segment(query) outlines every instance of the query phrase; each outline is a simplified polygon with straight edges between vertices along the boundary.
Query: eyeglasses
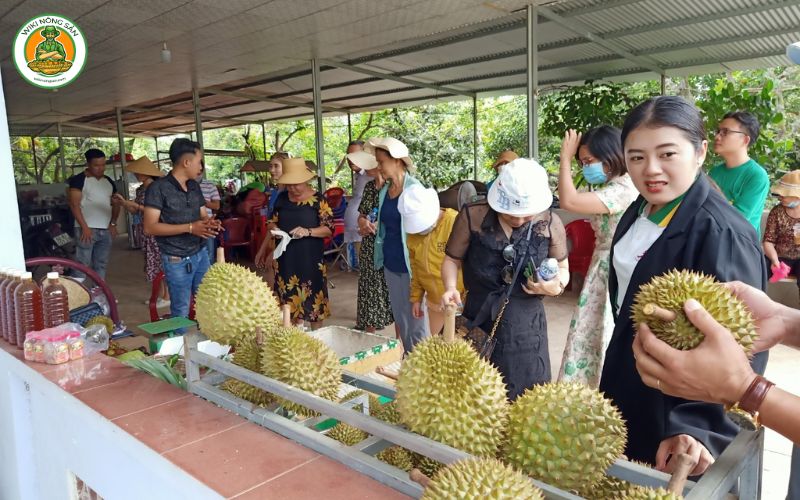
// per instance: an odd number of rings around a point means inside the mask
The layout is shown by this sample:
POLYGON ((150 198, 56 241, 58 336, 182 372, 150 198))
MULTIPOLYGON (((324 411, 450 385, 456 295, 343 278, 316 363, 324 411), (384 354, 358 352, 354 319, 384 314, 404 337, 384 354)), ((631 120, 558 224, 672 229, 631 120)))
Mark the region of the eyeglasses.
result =
POLYGON ((729 135, 733 133, 739 133, 737 134, 747 135, 747 133, 742 131, 734 130, 726 128, 719 128, 715 130, 715 136, 720 135, 723 137, 727 137, 729 135))
POLYGON ((508 263, 501 271, 501 278, 505 284, 511 284, 513 277, 514 272, 513 263, 516 257, 516 250, 513 244, 510 244, 503 248, 502 253, 504 260, 508 263))

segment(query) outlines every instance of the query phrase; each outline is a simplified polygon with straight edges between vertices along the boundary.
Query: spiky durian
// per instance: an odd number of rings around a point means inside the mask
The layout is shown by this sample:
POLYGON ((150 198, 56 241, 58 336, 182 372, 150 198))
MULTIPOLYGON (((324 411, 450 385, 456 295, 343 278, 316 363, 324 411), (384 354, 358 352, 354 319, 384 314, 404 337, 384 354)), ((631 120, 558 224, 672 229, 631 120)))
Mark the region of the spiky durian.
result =
POLYGON ((444 467, 444 464, 432 459, 418 453, 412 452, 411 455, 413 467, 420 470, 424 474, 429 477, 433 477, 440 469, 444 467))
POLYGON ((105 326, 106 330, 109 335, 113 334, 115 330, 115 326, 113 321, 110 317, 102 315, 98 315, 100 316, 95 316, 88 320, 83 326, 87 328, 94 325, 101 325, 105 326))
POLYGON ((702 342, 704 335, 689 321, 684 312, 684 303, 691 298, 696 300, 723 326, 731 332, 737 341, 748 354, 751 350, 753 342, 758 336, 753 317, 742 301, 737 298, 732 292, 712 277, 701 273, 683 270, 673 270, 661 276, 656 277, 639 289, 632 310, 632 318, 635 324, 646 323, 657 337, 677 349, 686 350, 694 348, 702 342), (659 318, 664 314, 652 306, 658 307, 674 317, 674 319, 659 318))
MULTIPOLYGON (((275 401, 274 395, 239 380, 231 378, 225 381, 220 387, 236 396, 260 406, 265 406, 275 401)), ((261 347, 254 341, 244 341, 237 346, 233 355, 233 364, 259 373, 261 369, 261 347)))
POLYGON ((424 491, 422 500, 484 499, 505 500, 543 500, 544 496, 541 491, 532 484, 530 478, 495 459, 468 459, 451 464, 441 469, 432 479, 424 491))
POLYGON ((398 446, 393 446, 383 450, 376 455, 376 458, 388 464, 407 472, 412 469, 413 465, 411 454, 408 450, 398 446))
POLYGON ((346 423, 340 422, 328 431, 327 436, 340 442, 348 446, 354 445, 362 441, 368 437, 367 433, 346 423))
POLYGON ((465 341, 459 340, 449 343, 440 337, 432 337, 418 344, 402 365, 396 385, 396 404, 402 423, 414 432, 477 456, 494 457, 502 440, 508 411, 506 388, 499 371, 475 352, 465 341))
POLYGON ((510 410, 507 438, 503 456, 513 466, 537 479, 565 490, 576 491, 599 482, 612 462, 620 456, 624 449, 627 432, 619 411, 598 391, 580 383, 562 382, 534 386, 515 401, 510 410))
POLYGON ((280 324, 281 317, 277 302, 266 282, 253 272, 239 265, 227 263, 217 263, 210 268, 203 279, 195 298, 196 319, 202 332, 209 338, 222 344, 235 345, 255 338, 258 328, 266 333, 275 325, 280 324))

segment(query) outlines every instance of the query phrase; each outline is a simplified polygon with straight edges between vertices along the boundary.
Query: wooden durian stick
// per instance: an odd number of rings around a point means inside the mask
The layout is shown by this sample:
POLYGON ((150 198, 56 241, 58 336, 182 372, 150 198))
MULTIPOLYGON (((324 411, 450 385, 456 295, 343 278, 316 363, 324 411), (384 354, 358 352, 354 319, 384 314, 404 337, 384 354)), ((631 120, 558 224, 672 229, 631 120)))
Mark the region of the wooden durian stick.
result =
POLYGON ((430 483, 431 479, 419 470, 419 469, 415 468, 409 472, 410 479, 420 484, 423 488, 427 488, 429 483, 430 483))
POLYGON ((685 453, 681 453, 672 459, 677 461, 677 465, 666 488, 671 492, 677 495, 682 495, 686 483, 690 472, 694 469, 698 462, 689 455, 685 453))
POLYGON ((443 336, 445 343, 451 343, 455 341, 455 321, 457 308, 453 305, 449 304, 445 306, 444 314, 444 319, 443 336))
POLYGON ((281 309, 282 309, 282 322, 284 327, 292 327, 291 318, 291 306, 288 304, 284 304, 281 309))
POLYGON ((662 321, 669 322, 675 321, 677 318, 677 314, 674 312, 660 307, 652 303, 647 303, 643 309, 643 313, 648 316, 652 316, 662 321))
POLYGON ((398 380, 398 373, 389 370, 383 366, 378 366, 375 370, 378 374, 396 381, 398 380))
POLYGON ((224 248, 220 247, 216 249, 216 262, 219 263, 225 263, 225 255, 224 248))
POLYGON ((255 329, 255 336, 256 342, 259 346, 263 345, 265 339, 262 328, 258 325, 255 329))

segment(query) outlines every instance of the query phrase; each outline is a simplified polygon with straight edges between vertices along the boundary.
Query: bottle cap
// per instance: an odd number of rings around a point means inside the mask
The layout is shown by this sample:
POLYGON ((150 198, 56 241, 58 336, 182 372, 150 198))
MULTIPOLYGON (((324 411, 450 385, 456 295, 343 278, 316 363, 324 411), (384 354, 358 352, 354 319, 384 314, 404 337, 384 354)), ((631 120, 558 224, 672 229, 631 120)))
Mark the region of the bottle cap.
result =
POLYGON ((21 275, 22 280, 32 280, 33 274, 32 276, 32 272, 22 272, 21 275))
POLYGON ((47 275, 47 279, 50 280, 58 280, 59 276, 58 272, 48 272, 47 275))

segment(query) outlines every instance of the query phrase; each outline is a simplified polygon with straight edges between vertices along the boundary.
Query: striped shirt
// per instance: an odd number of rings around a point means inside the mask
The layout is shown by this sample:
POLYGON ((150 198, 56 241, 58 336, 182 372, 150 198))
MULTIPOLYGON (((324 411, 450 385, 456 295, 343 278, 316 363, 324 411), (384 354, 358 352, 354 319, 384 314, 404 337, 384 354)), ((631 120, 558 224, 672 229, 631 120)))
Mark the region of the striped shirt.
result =
MULTIPOLYGON (((218 201, 221 199, 217 188, 215 184, 209 181, 204 179, 199 183, 204 198, 207 203, 213 201, 218 201)), ((213 215, 213 210, 206 208, 208 215, 211 216, 213 215)))

